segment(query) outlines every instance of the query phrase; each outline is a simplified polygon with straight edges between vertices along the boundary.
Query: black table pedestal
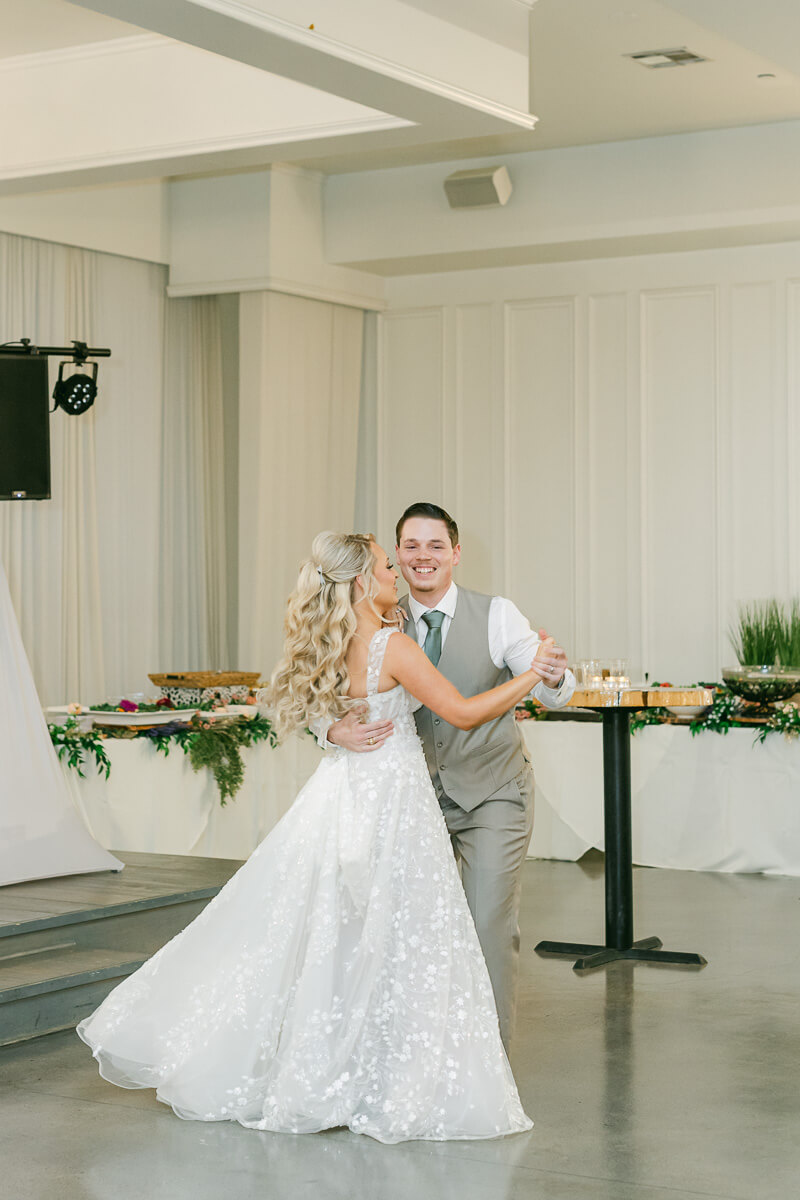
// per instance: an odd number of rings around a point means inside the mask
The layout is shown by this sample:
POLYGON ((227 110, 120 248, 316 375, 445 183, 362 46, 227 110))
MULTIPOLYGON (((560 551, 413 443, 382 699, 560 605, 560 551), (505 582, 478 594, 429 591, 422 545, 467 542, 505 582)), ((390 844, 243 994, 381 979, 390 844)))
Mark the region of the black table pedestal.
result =
POLYGON ((699 954, 664 951, 658 936, 633 941, 633 912, 630 747, 630 708, 611 707, 602 709, 603 725, 605 859, 606 945, 542 941, 535 948, 538 954, 575 957, 574 970, 589 970, 619 959, 646 961, 702 967, 707 961, 699 954))

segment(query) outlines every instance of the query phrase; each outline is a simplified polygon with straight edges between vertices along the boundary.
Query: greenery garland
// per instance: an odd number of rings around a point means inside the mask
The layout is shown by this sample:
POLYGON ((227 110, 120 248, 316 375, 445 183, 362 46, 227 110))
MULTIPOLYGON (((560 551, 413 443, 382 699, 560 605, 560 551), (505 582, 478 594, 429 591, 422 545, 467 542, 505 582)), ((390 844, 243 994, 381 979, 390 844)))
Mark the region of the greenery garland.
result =
POLYGON ((69 767, 77 771, 79 777, 84 778, 83 766, 89 756, 94 758, 97 770, 107 778, 110 776, 111 764, 102 742, 102 735, 93 730, 81 731, 80 722, 76 717, 69 716, 63 725, 49 725, 48 729, 59 760, 66 761, 69 767))
POLYGON ((188 724, 176 720, 165 725, 139 730, 123 727, 109 727, 100 732, 94 729, 82 732, 78 718, 69 717, 64 725, 48 725, 50 736, 59 758, 84 777, 83 766, 89 756, 93 757, 99 772, 109 777, 112 765, 102 742, 109 738, 127 739, 146 736, 152 741, 157 752, 167 756, 176 744, 188 757, 194 772, 204 768, 210 770, 217 784, 222 807, 238 793, 244 778, 244 765, 241 754, 242 749, 266 740, 274 748, 278 743, 270 722, 260 714, 252 718, 238 717, 228 721, 209 721, 197 713, 188 724))
MULTIPOLYGON (((709 709, 691 720, 689 727, 692 737, 708 731, 725 736, 731 728, 753 728, 753 718, 747 714, 759 706, 740 699, 724 686, 712 684, 701 684, 696 686, 714 687, 714 699, 709 709)), ((800 736, 800 707, 791 703, 775 704, 770 715, 759 719, 754 734, 756 742, 763 743, 771 733, 780 733, 789 738, 800 736)), ((645 709, 632 717, 630 725, 632 735, 644 727, 675 721, 674 716, 665 708, 645 709)))
POLYGON ((789 702, 776 706, 775 711, 766 724, 756 732, 756 739, 763 743, 769 734, 775 732, 781 732, 788 740, 800 736, 800 707, 789 702))
MULTIPOLYGON (((774 704, 769 716, 758 715, 754 718, 750 714, 762 706, 741 699, 723 685, 712 683, 700 683, 692 686, 714 690, 713 703, 708 709, 691 720, 689 730, 693 737, 701 733, 710 732, 725 736, 731 728, 754 728, 755 741, 762 744, 771 734, 779 733, 790 739, 800 736, 800 706, 790 702, 774 704)), ((665 706, 639 710, 631 712, 630 731, 632 735, 649 726, 677 723, 677 718, 665 706)), ((535 701, 527 699, 518 707, 534 720, 547 720, 552 711, 535 701)), ((558 710, 560 720, 566 715, 564 710, 558 710)))
POLYGON ((204 767, 210 770, 218 786, 222 806, 240 790, 244 777, 244 766, 240 750, 266 740, 274 748, 277 744, 277 738, 269 721, 259 714, 253 718, 240 717, 228 722, 210 722, 196 715, 188 726, 174 723, 147 731, 159 752, 168 755, 171 741, 176 742, 188 757, 195 773, 204 767))
MULTIPOLYGON (((190 723, 175 721, 165 725, 139 730, 128 727, 109 727, 101 732, 93 728, 83 732, 79 718, 71 716, 61 725, 47 725, 57 756, 84 779, 83 766, 92 758, 99 773, 109 778, 112 765, 103 743, 109 738, 122 739, 146 737, 152 741, 157 752, 168 756, 172 747, 177 746, 187 755, 194 771, 210 769, 218 786, 221 807, 236 796, 244 780, 243 748, 266 741, 274 748, 278 743, 270 722, 260 714, 252 718, 239 717, 221 722, 212 722, 197 713, 190 723)), ((742 720, 751 706, 721 685, 705 685, 715 688, 713 704, 708 710, 691 721, 689 728, 693 737, 705 731, 726 735, 730 729, 750 725, 752 720, 742 720)), ((786 702, 775 706, 772 714, 759 723, 755 731, 755 741, 762 744, 771 733, 781 733, 788 738, 800 737, 800 707, 786 702)), ((630 729, 632 734, 648 726, 675 722, 667 708, 651 708, 632 714, 630 729)), ((548 709, 528 700, 522 705, 532 719, 547 719, 548 709)))

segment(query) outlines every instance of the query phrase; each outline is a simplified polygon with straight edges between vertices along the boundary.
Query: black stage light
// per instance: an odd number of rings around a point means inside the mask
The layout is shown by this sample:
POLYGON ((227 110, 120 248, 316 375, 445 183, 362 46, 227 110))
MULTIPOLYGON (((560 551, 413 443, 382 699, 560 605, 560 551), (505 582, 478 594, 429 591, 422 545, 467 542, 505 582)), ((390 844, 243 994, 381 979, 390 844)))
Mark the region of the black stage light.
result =
POLYGON ((58 379, 54 387, 53 396, 56 405, 71 415, 80 415, 91 407, 97 395, 97 377, 98 365, 95 361, 89 364, 84 363, 62 362, 59 367, 58 379), (79 371, 64 379, 64 368, 78 365, 79 371), (91 371, 91 375, 85 373, 87 365, 91 371))

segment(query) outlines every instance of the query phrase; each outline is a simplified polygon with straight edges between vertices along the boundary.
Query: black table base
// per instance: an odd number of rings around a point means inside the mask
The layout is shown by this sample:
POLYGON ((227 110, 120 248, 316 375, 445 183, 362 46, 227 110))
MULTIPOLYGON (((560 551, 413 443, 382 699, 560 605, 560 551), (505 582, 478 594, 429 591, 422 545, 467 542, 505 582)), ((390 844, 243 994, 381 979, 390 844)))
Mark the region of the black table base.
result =
POLYGON ((543 941, 536 946, 536 952, 543 956, 551 955, 577 958, 572 968, 577 971, 588 970, 619 960, 630 960, 701 967, 706 965, 706 961, 700 954, 668 951, 661 950, 662 942, 657 936, 634 941, 628 949, 617 949, 612 947, 586 944, 543 941))
POLYGON ((633 941, 632 843, 631 824, 630 742, 630 708, 614 707, 602 709, 603 727, 604 787, 606 945, 542 941, 535 948, 538 954, 576 958, 573 970, 589 970, 620 959, 701 967, 707 962, 700 954, 664 951, 658 936, 633 941))

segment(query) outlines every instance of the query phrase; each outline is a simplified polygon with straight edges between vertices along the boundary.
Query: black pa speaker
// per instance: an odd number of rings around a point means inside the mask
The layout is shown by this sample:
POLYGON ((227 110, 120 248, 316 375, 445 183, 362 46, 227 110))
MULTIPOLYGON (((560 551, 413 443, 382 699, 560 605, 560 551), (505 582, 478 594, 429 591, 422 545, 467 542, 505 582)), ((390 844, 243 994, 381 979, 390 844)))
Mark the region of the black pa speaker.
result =
POLYGON ((0 353, 0 500, 49 499, 51 495, 50 467, 48 362, 46 357, 4 354, 0 353))

